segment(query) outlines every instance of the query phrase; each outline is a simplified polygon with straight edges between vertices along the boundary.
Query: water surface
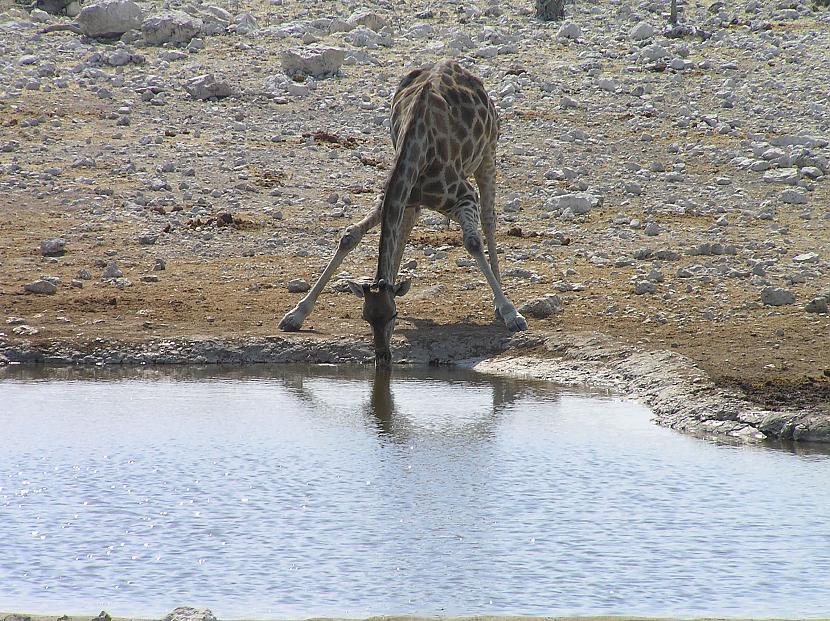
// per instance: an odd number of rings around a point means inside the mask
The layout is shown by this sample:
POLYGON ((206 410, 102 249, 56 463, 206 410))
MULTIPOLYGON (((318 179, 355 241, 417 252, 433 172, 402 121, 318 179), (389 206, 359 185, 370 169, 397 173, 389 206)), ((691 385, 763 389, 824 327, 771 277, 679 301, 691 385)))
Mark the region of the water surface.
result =
POLYGON ((0 395, 0 609, 50 613, 98 613, 158 617, 178 605, 208 606, 221 618, 392 614, 588 614, 772 616, 826 616, 830 607, 830 459, 826 454, 712 444, 654 426, 645 407, 604 395, 562 391, 552 385, 492 378, 446 369, 396 369, 391 385, 365 367, 291 367, 218 369, 3 370, 0 395))

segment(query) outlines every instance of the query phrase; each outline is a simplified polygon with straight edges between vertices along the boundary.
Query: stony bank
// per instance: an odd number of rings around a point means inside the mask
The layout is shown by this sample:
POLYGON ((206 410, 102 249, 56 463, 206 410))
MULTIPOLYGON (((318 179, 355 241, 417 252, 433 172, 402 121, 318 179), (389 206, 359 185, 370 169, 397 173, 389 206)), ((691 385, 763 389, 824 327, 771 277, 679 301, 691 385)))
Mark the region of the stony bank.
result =
POLYGON ((298 336, 278 333, 277 323, 324 267, 345 227, 368 211, 382 188, 392 158, 387 109, 398 81, 409 69, 451 56, 481 75, 499 109, 502 124, 498 165, 499 242, 505 290, 529 314, 530 331, 513 339, 492 321, 491 291, 462 246, 458 228, 427 212, 413 234, 401 272, 414 280, 413 291, 399 302, 398 357, 439 363, 497 355, 522 372, 575 381, 599 378, 647 399, 665 424, 745 436, 825 438, 830 418, 830 183, 829 89, 830 11, 805 1, 679 2, 681 31, 668 32, 668 2, 617 0, 568 4, 564 23, 536 21, 531 0, 183 2, 148 3, 108 0, 107 10, 57 1, 34 10, 0 1, 0 360, 84 363, 365 359, 369 332, 342 280, 373 274, 378 238, 374 230, 349 258, 298 336), (696 408, 697 418, 672 419, 691 395, 701 404, 716 393, 741 405, 726 412, 712 405, 696 408))

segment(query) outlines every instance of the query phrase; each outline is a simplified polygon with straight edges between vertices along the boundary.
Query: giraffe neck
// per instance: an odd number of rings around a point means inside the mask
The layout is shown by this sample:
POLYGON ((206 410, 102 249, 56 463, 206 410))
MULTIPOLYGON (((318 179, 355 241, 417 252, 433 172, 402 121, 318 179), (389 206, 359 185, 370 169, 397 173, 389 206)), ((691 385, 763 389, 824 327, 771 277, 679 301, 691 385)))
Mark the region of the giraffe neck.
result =
POLYGON ((426 128, 423 118, 426 111, 426 101, 431 90, 427 83, 411 108, 408 120, 400 138, 393 168, 386 182, 381 210, 381 229, 378 262, 375 283, 382 279, 393 285, 396 278, 396 255, 399 243, 406 243, 401 238, 401 227, 407 202, 426 160, 425 143, 426 128))

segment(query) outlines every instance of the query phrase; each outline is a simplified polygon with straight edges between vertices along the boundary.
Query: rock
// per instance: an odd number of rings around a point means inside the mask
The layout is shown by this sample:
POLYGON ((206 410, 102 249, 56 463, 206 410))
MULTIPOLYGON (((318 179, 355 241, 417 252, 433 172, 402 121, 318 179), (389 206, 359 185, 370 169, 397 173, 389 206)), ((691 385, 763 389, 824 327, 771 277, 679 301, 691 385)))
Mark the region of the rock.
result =
POLYGON ((587 193, 569 193, 552 197, 548 202, 549 207, 554 209, 569 210, 576 215, 580 215, 588 213, 592 208, 598 204, 598 199, 592 195, 587 193))
POLYGON ((217 82, 213 74, 204 74, 188 80, 184 87, 192 99, 203 100, 213 98, 224 98, 232 95, 232 89, 225 81, 217 82))
POLYGON ((40 10, 53 15, 59 15, 63 13, 68 5, 76 0, 36 0, 31 6, 32 10, 40 10))
POLYGON ((256 19, 248 12, 239 14, 236 18, 236 26, 235 30, 237 34, 246 35, 254 32, 258 30, 259 26, 256 19))
POLYGON ((81 280, 89 280, 93 277, 90 271, 86 269, 80 269, 77 274, 77 278, 81 280))
POLYGON ((388 21, 384 18, 376 13, 366 11, 353 14, 346 22, 353 28, 359 26, 363 26, 376 32, 379 32, 384 29, 389 27, 388 21))
POLYGON ((830 305, 828 304, 828 300, 824 297, 817 297, 809 301, 805 306, 805 311, 809 313, 828 314, 830 311, 830 305))
POLYGON ((581 29, 579 25, 574 22, 565 22, 559 29, 557 33, 557 38, 564 40, 577 40, 581 35, 581 29))
POLYGON ((44 279, 40 279, 31 283, 24 285, 24 290, 30 293, 51 295, 57 293, 57 286, 53 283, 44 279))
POLYGON ((782 191, 779 197, 782 202, 788 204, 807 204, 807 195, 805 191, 794 188, 789 188, 782 191))
POLYGON ((148 45, 159 46, 169 43, 187 43, 202 32, 203 24, 202 20, 191 16, 181 11, 165 11, 146 18, 141 25, 142 36, 148 45))
POLYGON ((552 314, 561 310, 563 305, 561 298, 556 295, 550 295, 545 297, 530 301, 520 306, 519 311, 523 315, 532 317, 538 319, 544 319, 552 314))
POLYGON ((285 50, 281 56, 282 69, 285 74, 291 77, 302 75, 312 76, 316 78, 328 77, 337 74, 345 58, 345 50, 338 48, 309 48, 300 50, 285 50))
MULTIPOLYGON (((39 330, 33 326, 25 325, 19 325, 11 329, 13 333, 19 336, 32 336, 38 334, 39 330)), ((31 621, 31 617, 23 615, 14 615, 8 615, 4 617, 4 621, 25 620, 31 621)))
POLYGON ((148 232, 144 232, 137 237, 137 240, 140 245, 154 245, 158 239, 158 235, 156 233, 148 232))
POLYGON ((634 289, 634 293, 637 295, 651 294, 655 293, 657 289, 655 284, 649 281, 640 281, 635 284, 634 289))
POLYGON ((779 306, 793 304, 795 301, 795 297, 793 293, 788 290, 769 286, 771 287, 765 287, 761 292, 761 301, 764 305, 779 306))
POLYGON ((64 238, 53 238, 41 242, 40 248, 42 256, 58 256, 64 254, 64 250, 66 242, 64 238))
POLYGON ((302 293, 310 290, 310 286, 308 282, 302 279, 294 279, 289 281, 287 287, 289 293, 302 293))
POLYGON ((779 183, 783 184, 794 185, 798 182, 799 176, 798 168, 781 168, 777 169, 769 170, 763 174, 763 181, 770 183, 779 183))
POLYGON ((651 25, 645 22, 639 22, 630 30, 629 35, 634 41, 641 41, 649 39, 654 36, 655 30, 651 25))
POLYGON ((156 258, 154 264, 153 271, 164 271, 166 268, 166 262, 164 259, 160 258, 156 258))
POLYGON ((122 277, 123 273, 118 267, 115 261, 110 261, 102 272, 101 279, 104 280, 117 279, 122 277))
POLYGON ((820 257, 817 253, 813 252, 809 252, 794 256, 792 259, 793 262, 801 264, 808 263, 814 263, 818 262, 820 257))
POLYGON ((91 620, 92 621, 112 621, 111 615, 105 611, 102 610, 96 617, 91 620))
POLYGON ((217 621, 213 613, 208 609, 199 609, 191 607, 177 607, 170 613, 164 617, 163 621, 217 621))
POLYGON ((103 1, 83 7, 75 20, 76 24, 84 35, 91 37, 108 37, 119 36, 129 31, 140 27, 143 19, 143 13, 139 6, 131 0, 103 0, 103 1))

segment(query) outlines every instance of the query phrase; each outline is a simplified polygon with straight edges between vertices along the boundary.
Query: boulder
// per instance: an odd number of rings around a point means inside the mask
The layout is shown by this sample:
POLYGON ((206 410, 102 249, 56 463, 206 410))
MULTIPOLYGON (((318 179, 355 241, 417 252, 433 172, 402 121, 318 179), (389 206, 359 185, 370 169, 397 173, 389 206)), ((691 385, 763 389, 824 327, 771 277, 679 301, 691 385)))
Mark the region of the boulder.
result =
POLYGON ((119 36, 130 30, 138 28, 142 24, 143 13, 137 4, 131 0, 103 0, 103 1, 83 7, 77 17, 75 23, 83 34, 90 37, 108 37, 119 36))
POLYGON ((184 88, 193 99, 202 100, 213 98, 222 98, 232 96, 232 89, 225 81, 217 81, 212 74, 204 74, 191 79, 185 84, 184 88))
POLYGON ((149 17, 141 23, 141 30, 144 40, 148 45, 159 46, 169 43, 187 43, 193 38, 202 33, 203 23, 201 19, 189 15, 181 11, 165 11, 149 17))
POLYGON ((319 78, 334 75, 339 71, 345 57, 345 50, 338 48, 311 48, 300 50, 287 50, 282 53, 281 58, 282 68, 285 74, 292 77, 299 75, 305 75, 319 78))

